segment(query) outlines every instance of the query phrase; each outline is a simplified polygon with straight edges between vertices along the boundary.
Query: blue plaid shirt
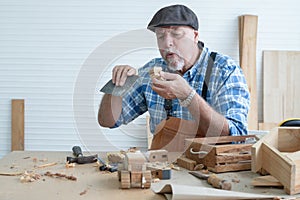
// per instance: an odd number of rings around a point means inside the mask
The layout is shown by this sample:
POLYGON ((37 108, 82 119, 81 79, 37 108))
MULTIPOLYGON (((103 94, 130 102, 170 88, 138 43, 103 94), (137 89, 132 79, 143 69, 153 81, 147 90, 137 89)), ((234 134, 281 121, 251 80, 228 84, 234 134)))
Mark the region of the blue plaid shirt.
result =
MULTIPOLYGON (((207 102, 213 109, 224 116, 228 121, 230 133, 232 135, 247 135, 247 117, 250 101, 250 97, 247 85, 243 74, 240 68, 232 59, 225 55, 217 54, 215 60, 208 85, 207 96, 207 102)), ((161 58, 155 58, 137 71, 140 77, 128 93, 123 96, 122 108, 122 112, 114 127, 118 127, 122 124, 127 124, 142 114, 148 111, 150 115, 150 126, 151 132, 155 132, 155 128, 164 118, 165 120, 167 116, 164 106, 166 100, 151 89, 151 79, 149 75, 149 70, 155 66, 159 66, 163 68, 163 71, 167 67, 166 62, 161 58)), ((196 91, 201 97, 203 84, 205 78, 205 74, 208 62, 210 58, 210 50, 204 46, 201 54, 197 62, 182 76, 196 91)), ((172 106, 171 116, 188 120, 193 120, 193 117, 187 108, 180 106, 178 99, 173 99, 172 106)))

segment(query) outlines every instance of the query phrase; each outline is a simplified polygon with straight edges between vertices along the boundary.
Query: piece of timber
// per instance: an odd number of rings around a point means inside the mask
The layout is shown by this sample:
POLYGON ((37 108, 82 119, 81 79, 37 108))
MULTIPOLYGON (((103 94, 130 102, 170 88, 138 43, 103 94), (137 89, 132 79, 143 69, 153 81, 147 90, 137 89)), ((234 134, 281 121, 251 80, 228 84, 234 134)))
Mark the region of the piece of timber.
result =
POLYGON ((24 104, 24 100, 22 99, 13 99, 11 103, 12 103, 11 127, 11 151, 22 150, 23 152, 24 148, 24 104))
POLYGON ((177 161, 177 165, 186 169, 190 170, 190 171, 194 170, 195 166, 196 166, 197 162, 188 158, 182 156, 178 158, 177 161))
POLYGON ((245 75, 249 90, 250 94, 251 104, 248 116, 248 126, 249 130, 258 130, 258 122, 257 95, 256 72, 256 54, 257 32, 258 16, 252 15, 243 15, 239 17, 239 31, 240 29, 239 38, 239 45, 240 61, 240 65, 245 75))

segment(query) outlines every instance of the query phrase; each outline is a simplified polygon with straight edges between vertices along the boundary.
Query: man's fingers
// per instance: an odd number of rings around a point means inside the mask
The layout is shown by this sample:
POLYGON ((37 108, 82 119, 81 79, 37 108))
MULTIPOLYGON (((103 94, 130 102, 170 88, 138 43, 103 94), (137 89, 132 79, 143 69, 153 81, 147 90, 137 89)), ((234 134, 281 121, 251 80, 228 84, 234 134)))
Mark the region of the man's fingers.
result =
POLYGON ((166 80, 173 80, 178 79, 176 78, 180 75, 176 74, 162 71, 160 73, 161 77, 165 79, 166 80))
POLYGON ((127 76, 131 76, 135 74, 136 72, 135 68, 132 67, 128 65, 118 65, 114 67, 112 73, 112 82, 117 86, 123 86, 127 78, 127 76))

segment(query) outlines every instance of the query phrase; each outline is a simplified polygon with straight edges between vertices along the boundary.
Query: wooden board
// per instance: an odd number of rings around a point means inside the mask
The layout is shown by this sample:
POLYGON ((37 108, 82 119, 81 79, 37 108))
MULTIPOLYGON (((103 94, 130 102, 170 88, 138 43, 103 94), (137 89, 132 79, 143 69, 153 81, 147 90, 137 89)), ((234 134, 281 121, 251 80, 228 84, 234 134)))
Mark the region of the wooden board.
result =
POLYGON ((239 45, 240 61, 240 65, 245 75, 249 90, 251 102, 250 107, 248 118, 248 129, 253 130, 258 130, 258 120, 257 95, 256 72, 256 52, 257 32, 258 16, 252 15, 243 15, 239 17, 239 45))
POLYGON ((300 116, 300 106, 299 102, 300 96, 300 92, 299 88, 300 82, 300 51, 264 51, 263 56, 263 119, 265 123, 278 123, 284 120, 284 119, 298 117, 300 116))
POLYGON ((11 151, 20 150, 24 150, 24 100, 18 99, 13 99, 12 102, 12 109, 11 114, 12 112, 11 119, 11 151))

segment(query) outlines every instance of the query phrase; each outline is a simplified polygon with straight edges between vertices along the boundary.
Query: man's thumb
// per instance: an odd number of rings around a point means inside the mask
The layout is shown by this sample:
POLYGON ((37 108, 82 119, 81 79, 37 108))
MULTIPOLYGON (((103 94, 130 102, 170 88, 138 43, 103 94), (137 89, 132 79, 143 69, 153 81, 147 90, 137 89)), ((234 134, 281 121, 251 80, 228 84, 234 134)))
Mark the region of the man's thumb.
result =
POLYGON ((135 68, 131 68, 127 73, 128 76, 131 76, 136 74, 136 69, 135 68))

